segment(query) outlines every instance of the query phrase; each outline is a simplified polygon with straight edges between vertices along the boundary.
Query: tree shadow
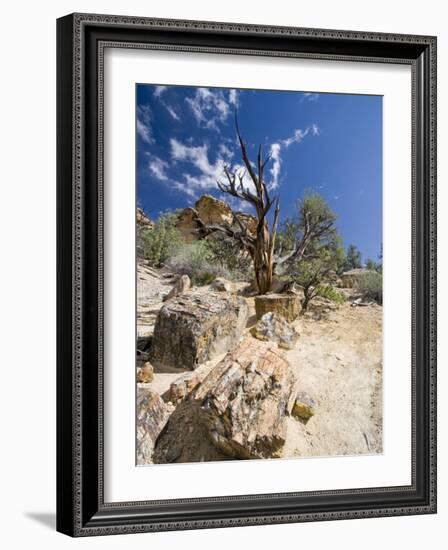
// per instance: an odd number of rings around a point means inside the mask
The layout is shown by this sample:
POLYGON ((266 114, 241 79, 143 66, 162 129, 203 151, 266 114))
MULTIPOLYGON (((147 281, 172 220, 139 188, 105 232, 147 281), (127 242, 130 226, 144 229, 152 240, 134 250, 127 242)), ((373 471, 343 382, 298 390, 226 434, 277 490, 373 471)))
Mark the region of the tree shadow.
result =
POLYGON ((39 523, 52 530, 56 530, 56 514, 53 512, 25 512, 25 516, 39 523))

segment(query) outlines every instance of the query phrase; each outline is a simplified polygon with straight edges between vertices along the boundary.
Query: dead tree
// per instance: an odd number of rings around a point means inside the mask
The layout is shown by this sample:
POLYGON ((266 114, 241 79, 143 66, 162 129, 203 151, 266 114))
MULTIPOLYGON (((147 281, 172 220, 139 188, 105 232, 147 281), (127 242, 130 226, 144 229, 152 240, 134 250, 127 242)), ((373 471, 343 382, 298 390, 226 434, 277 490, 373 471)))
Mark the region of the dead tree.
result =
POLYGON ((249 254, 253 262, 257 287, 260 294, 265 294, 270 290, 272 283, 274 263, 274 251, 279 212, 279 198, 270 196, 268 186, 264 178, 264 169, 270 158, 270 156, 263 160, 261 144, 258 150, 256 169, 248 158, 246 146, 240 134, 237 121, 236 127, 244 165, 254 186, 254 192, 244 182, 245 173, 230 171, 228 166, 223 167, 227 182, 217 182, 218 188, 223 192, 248 203, 256 210, 257 224, 255 234, 249 232, 246 226, 235 213, 233 219, 233 224, 213 225, 205 224, 200 218, 197 212, 193 209, 200 233, 207 235, 215 232, 219 232, 240 242, 242 246, 249 254), (273 222, 269 226, 268 215, 274 205, 273 222))
POLYGON ((244 201, 253 207, 256 213, 257 223, 255 234, 249 231, 246 224, 234 212, 232 224, 206 224, 200 217, 196 210, 192 209, 194 218, 198 227, 198 232, 204 237, 213 233, 217 232, 240 243, 242 249, 250 255, 253 263, 257 287, 260 294, 264 294, 270 291, 276 267, 291 261, 299 262, 305 258, 305 253, 312 243, 327 238, 334 230, 334 223, 335 217, 320 206, 304 201, 301 211, 301 224, 292 250, 282 256, 280 251, 274 253, 279 217, 279 196, 271 197, 268 186, 264 178, 264 170, 272 156, 263 157, 261 144, 259 145, 256 164, 252 164, 248 157, 246 145, 240 134, 238 122, 236 118, 236 129, 243 161, 246 172, 232 172, 228 166, 224 166, 225 182, 217 181, 218 188, 224 193, 244 201), (253 190, 244 182, 247 172, 253 185, 253 190), (274 208, 272 223, 269 225, 268 214, 274 208))

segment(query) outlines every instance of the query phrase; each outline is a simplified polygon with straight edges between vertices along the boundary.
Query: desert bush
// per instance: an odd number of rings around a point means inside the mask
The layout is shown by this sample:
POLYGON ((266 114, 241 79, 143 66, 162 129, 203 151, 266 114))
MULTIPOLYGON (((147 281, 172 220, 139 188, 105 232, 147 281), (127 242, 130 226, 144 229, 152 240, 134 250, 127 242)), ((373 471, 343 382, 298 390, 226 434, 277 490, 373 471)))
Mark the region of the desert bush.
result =
POLYGON ((347 249, 346 257, 345 260, 344 271, 348 271, 354 269, 361 268, 361 253, 355 245, 350 244, 347 249))
POLYGON ((182 245, 182 238, 180 232, 176 229, 175 224, 177 218, 172 214, 165 214, 160 217, 153 229, 144 230, 140 236, 140 241, 144 256, 150 265, 157 267, 165 263, 168 259, 176 254, 180 249, 182 245))
POLYGON ((363 294, 366 299, 375 300, 378 304, 382 304, 383 295, 382 290, 382 274, 374 271, 370 271, 363 274, 359 277, 358 287, 359 291, 363 294))
POLYGON ((166 264, 172 269, 178 273, 188 275, 194 285, 202 286, 209 284, 217 277, 222 277, 229 278, 229 272, 224 268, 213 260, 207 241, 203 240, 187 244, 186 242, 172 257, 168 258, 166 264))
POLYGON ((339 264, 342 254, 342 249, 338 245, 338 241, 335 240, 332 245, 313 250, 314 254, 311 258, 307 259, 303 258, 290 268, 289 273, 289 278, 303 288, 304 298, 302 302, 302 310, 306 311, 310 301, 318 295, 322 296, 327 292, 329 299, 335 298, 337 300, 336 291, 331 292, 332 286, 323 283, 328 279, 329 273, 335 270, 339 264))
POLYGON ((253 279, 254 275, 252 265, 252 261, 248 253, 244 251, 239 243, 235 240, 217 235, 204 241, 208 250, 208 256, 211 263, 217 264, 228 274, 227 278, 235 280, 249 281, 253 279))
POLYGON ((340 305, 346 301, 345 296, 331 285, 322 285, 317 288, 317 295, 326 298, 339 305, 340 305))

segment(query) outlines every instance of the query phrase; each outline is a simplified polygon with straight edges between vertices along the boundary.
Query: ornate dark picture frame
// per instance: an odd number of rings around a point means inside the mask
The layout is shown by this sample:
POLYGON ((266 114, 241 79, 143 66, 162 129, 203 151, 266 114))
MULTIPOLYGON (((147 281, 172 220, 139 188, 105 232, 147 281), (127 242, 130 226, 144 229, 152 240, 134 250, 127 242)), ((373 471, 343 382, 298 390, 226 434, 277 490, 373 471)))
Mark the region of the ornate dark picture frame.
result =
POLYGON ((57 426, 57 530, 72 536, 82 536, 183 529, 188 529, 432 513, 436 512, 436 37, 171 20, 85 14, 72 14, 57 21, 57 140, 58 317, 57 426), (108 503, 104 501, 103 480, 103 284, 102 260, 103 256, 102 106, 103 52, 110 45, 125 48, 152 48, 179 51, 226 53, 353 61, 409 64, 412 68, 412 194, 413 301, 412 336, 412 485, 304 493, 288 493, 156 501, 134 502, 108 503))

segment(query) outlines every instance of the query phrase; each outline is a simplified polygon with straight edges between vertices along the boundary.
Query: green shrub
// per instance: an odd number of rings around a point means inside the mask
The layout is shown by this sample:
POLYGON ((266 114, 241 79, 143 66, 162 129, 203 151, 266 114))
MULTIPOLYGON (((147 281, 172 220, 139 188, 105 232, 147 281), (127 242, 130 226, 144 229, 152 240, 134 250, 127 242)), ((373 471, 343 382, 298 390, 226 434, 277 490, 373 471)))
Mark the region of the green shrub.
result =
POLYGON ((229 278, 229 272, 221 266, 213 261, 207 242, 203 240, 195 242, 189 244, 185 243, 179 251, 173 256, 166 261, 167 265, 177 273, 181 274, 185 274, 189 276, 193 284, 200 286, 209 284, 217 277, 222 277, 229 278))
POLYGON ((172 214, 165 214, 160 217, 153 229, 145 229, 140 236, 140 241, 144 256, 150 265, 158 267, 165 263, 168 259, 176 254, 181 248, 183 241, 180 232, 175 228, 176 217, 172 214))
POLYGON ((237 280, 249 281, 253 279, 253 263, 249 255, 241 250, 241 245, 232 239, 217 235, 204 241, 206 247, 208 251, 208 255, 209 261, 220 266, 227 274, 227 278, 237 280))
POLYGON ((382 274, 374 271, 370 271, 362 274, 359 278, 358 287, 359 291, 363 294, 365 298, 376 301, 378 304, 382 304, 383 295, 382 290, 383 285, 382 282, 382 274))
POLYGON ((335 303, 340 305, 346 301, 345 296, 331 285, 320 285, 317 290, 317 295, 328 299, 335 303))

